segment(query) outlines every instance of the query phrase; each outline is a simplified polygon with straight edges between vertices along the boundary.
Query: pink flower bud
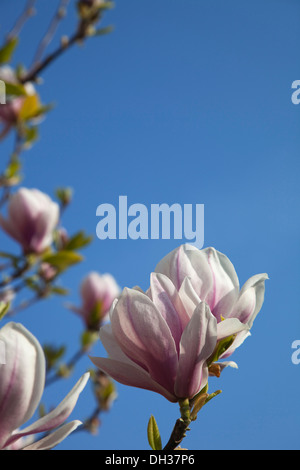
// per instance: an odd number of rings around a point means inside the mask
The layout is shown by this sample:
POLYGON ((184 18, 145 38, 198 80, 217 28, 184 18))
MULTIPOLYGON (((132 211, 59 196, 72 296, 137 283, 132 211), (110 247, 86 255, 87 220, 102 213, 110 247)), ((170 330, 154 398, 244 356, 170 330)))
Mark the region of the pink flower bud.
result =
POLYGON ((6 220, 0 215, 0 225, 7 233, 21 245, 25 253, 40 253, 50 246, 53 240, 52 236, 59 219, 59 206, 49 198, 49 196, 36 189, 20 188, 11 198, 8 207, 8 216, 6 220))
POLYGON ((104 320, 108 313, 114 300, 120 295, 120 288, 112 275, 108 274, 101 275, 96 272, 92 272, 86 276, 82 282, 80 289, 80 292, 82 300, 82 306, 79 308, 71 306, 71 309, 82 317, 86 325, 89 329, 98 330, 102 321, 104 320))
POLYGON ((63 250, 67 244, 69 240, 69 238, 68 233, 66 229, 62 227, 59 227, 56 232, 56 241, 58 250, 63 250))
POLYGON ((46 262, 42 262, 39 269, 39 274, 44 281, 49 282, 54 279, 54 278, 57 274, 57 269, 46 262))

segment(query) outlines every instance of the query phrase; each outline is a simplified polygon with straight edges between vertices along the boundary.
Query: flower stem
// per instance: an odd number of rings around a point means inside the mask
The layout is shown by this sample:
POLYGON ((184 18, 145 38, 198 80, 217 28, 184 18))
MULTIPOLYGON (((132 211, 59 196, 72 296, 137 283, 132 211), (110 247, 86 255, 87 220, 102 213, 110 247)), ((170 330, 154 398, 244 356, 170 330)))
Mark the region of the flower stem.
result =
POLYGON ((191 423, 189 399, 179 400, 181 417, 177 420, 174 427, 169 440, 163 450, 172 450, 176 449, 182 441, 186 435, 186 430, 188 432, 190 423, 191 423))

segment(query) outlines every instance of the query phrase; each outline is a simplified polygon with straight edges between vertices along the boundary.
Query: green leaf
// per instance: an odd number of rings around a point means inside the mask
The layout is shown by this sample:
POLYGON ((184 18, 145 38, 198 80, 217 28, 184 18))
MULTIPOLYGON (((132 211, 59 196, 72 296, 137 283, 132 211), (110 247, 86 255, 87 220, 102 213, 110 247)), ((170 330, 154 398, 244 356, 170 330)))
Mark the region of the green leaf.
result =
POLYGON ((32 275, 25 278, 24 281, 27 287, 35 292, 39 292, 40 288, 38 282, 38 278, 36 275, 32 275))
POLYGON ((0 64, 6 63, 10 62, 13 54, 15 50, 18 43, 18 38, 16 37, 14 38, 13 38, 6 43, 3 48, 0 49, 0 64))
POLYGON ((30 148, 32 144, 38 140, 39 135, 38 131, 38 127, 29 127, 24 129, 24 141, 25 139, 24 146, 26 149, 30 148))
POLYGON ((93 240, 93 236, 87 236, 84 231, 80 231, 72 237, 70 239, 66 244, 64 248, 66 250, 77 250, 89 244, 93 240))
POLYGON ((82 256, 72 251, 67 251, 63 250, 59 252, 54 254, 48 254, 43 257, 43 261, 48 263, 56 268, 60 271, 62 271, 70 267, 71 266, 80 262, 84 259, 83 258, 82 256))
POLYGON ((38 116, 39 112, 39 111, 41 107, 38 95, 36 93, 35 95, 31 95, 26 97, 23 104, 18 116, 19 120, 24 121, 26 121, 33 118, 38 116))
POLYGON ((66 289, 62 287, 56 286, 52 286, 51 289, 51 293, 54 294, 64 296, 69 294, 69 291, 66 289))
POLYGON ((236 335, 234 335, 224 338, 218 342, 214 351, 212 355, 208 360, 207 362, 208 364, 209 365, 218 360, 221 355, 231 346, 234 341, 236 335))
POLYGON ((93 36, 102 36, 108 34, 109 34, 114 31, 114 27, 111 25, 106 27, 105 27, 95 30, 93 36))
POLYGON ((0 302, 0 320, 2 320, 9 310, 10 306, 10 303, 0 302))
POLYGON ((43 347, 44 352, 47 364, 47 369, 50 369, 56 365, 59 360, 61 360, 63 356, 64 356, 66 351, 66 347, 64 346, 65 345, 57 347, 52 345, 45 344, 43 347))
POLYGON ((222 393, 222 391, 220 390, 218 390, 213 393, 208 395, 207 400, 206 398, 205 404, 206 404, 215 397, 222 393))
POLYGON ((27 93, 24 86, 20 84, 16 84, 5 82, 6 88, 6 93, 7 95, 20 96, 27 96, 27 93))
POLYGON ((148 440, 150 447, 154 450, 162 450, 162 444, 159 430, 155 419, 153 415, 152 414, 149 420, 147 430, 148 440))
POLYGON ((83 349, 87 350, 98 340, 99 336, 99 332, 85 331, 84 331, 81 336, 81 345, 83 349))
POLYGON ((66 187, 67 188, 61 187, 63 188, 57 188, 56 193, 55 191, 56 196, 63 207, 67 206, 71 201, 73 196, 73 192, 72 188, 66 187))
POLYGON ((12 159, 11 161, 5 170, 4 174, 6 179, 10 179, 17 176, 19 173, 21 169, 21 162, 17 159, 12 159))
POLYGON ((191 414, 191 418, 192 420, 196 420, 199 412, 206 403, 208 401, 206 401, 209 397, 210 396, 206 393, 202 393, 204 394, 199 395, 194 402, 194 405, 191 414))

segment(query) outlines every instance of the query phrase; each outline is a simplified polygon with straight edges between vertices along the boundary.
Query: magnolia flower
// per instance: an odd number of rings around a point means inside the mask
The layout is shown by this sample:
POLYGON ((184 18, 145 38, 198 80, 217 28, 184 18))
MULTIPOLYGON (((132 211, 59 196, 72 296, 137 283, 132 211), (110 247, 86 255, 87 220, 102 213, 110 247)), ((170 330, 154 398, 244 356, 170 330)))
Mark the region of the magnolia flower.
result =
POLYGON ((108 274, 101 275, 96 272, 91 272, 83 280, 80 288, 80 292, 82 300, 82 306, 79 308, 73 306, 69 306, 74 312, 79 314, 83 319, 87 327, 91 329, 98 330, 101 322, 104 321, 114 300, 120 295, 120 288, 112 275, 108 274))
POLYGON ((227 257, 213 248, 199 250, 193 246, 185 244, 170 253, 159 262, 155 271, 166 275, 179 290, 184 282, 189 278, 189 288, 185 290, 184 306, 192 311, 200 301, 205 301, 219 324, 225 319, 237 319, 247 327, 237 335, 233 344, 222 357, 228 357, 247 337, 255 319, 261 308, 264 300, 265 282, 268 278, 267 274, 258 274, 250 278, 240 290, 238 277, 233 265, 227 257))
MULTIPOLYGON (((0 140, 4 138, 9 132, 17 123, 24 104, 27 96, 37 96, 34 86, 29 82, 23 85, 22 84, 24 95, 12 97, 8 99, 6 104, 0 104, 0 122, 2 125, 2 129, 0 132, 0 140)), ((2 66, 0 69, 0 80, 8 84, 15 85, 20 85, 17 77, 14 70, 8 66, 2 66)))
POLYGON ((46 450, 54 447, 64 439, 82 423, 78 420, 62 425, 72 412, 80 394, 87 382, 90 374, 84 374, 64 400, 51 412, 22 430, 18 429, 31 418, 38 407, 44 389, 45 373, 45 359, 43 351, 37 339, 26 329, 22 325, 14 323, 7 323, 0 331, 0 340, 5 348, 5 364, 0 364, 0 449, 18 449, 27 442, 26 438, 40 433, 46 433, 54 431, 43 438, 23 448, 27 450, 46 450))
POLYGON ((35 253, 39 254, 52 244, 53 236, 53 232, 59 220, 59 208, 58 204, 52 201, 49 196, 36 189, 20 188, 10 199, 8 207, 8 216, 5 220, 0 214, 0 224, 3 229, 22 246, 25 253, 35 253))
POLYGON ((179 291, 166 275, 153 273, 149 290, 146 294, 139 289, 124 289, 119 299, 115 301, 110 312, 111 323, 100 328, 100 338, 110 358, 91 358, 92 362, 98 367, 116 380, 124 384, 150 390, 159 393, 173 403, 180 399, 193 398, 207 384, 208 376, 208 360, 213 354, 219 341, 246 328, 243 324, 236 319, 230 319, 223 322, 218 325, 216 317, 212 314, 208 305, 204 302, 199 302, 193 311, 186 309, 182 301, 189 293, 190 286, 188 278, 182 285, 179 291))

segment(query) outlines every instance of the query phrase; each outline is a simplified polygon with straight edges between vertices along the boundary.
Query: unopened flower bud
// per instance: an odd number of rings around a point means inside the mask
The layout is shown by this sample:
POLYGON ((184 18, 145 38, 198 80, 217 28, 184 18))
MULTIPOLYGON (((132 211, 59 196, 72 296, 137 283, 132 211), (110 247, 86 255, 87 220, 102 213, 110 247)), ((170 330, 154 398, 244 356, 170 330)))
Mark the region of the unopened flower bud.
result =
POLYGON ((34 253, 38 254, 42 252, 51 245, 53 238, 53 232, 59 220, 59 208, 57 204, 51 200, 49 196, 36 189, 20 188, 10 199, 8 207, 8 215, 6 219, 0 216, 0 224, 7 234, 17 241, 22 247, 25 253, 34 253))
POLYGON ((93 330, 98 330, 101 324, 105 319, 113 302, 118 296, 120 293, 120 288, 112 275, 108 274, 101 275, 96 272, 92 272, 87 276, 85 277, 81 285, 80 292, 82 300, 82 304, 81 308, 73 307, 70 308, 82 317, 88 329, 93 330))
POLYGON ((42 278, 44 281, 49 282, 52 280, 53 280, 57 273, 57 269, 48 263, 47 262, 43 262, 40 267, 39 270, 39 274, 42 278))

